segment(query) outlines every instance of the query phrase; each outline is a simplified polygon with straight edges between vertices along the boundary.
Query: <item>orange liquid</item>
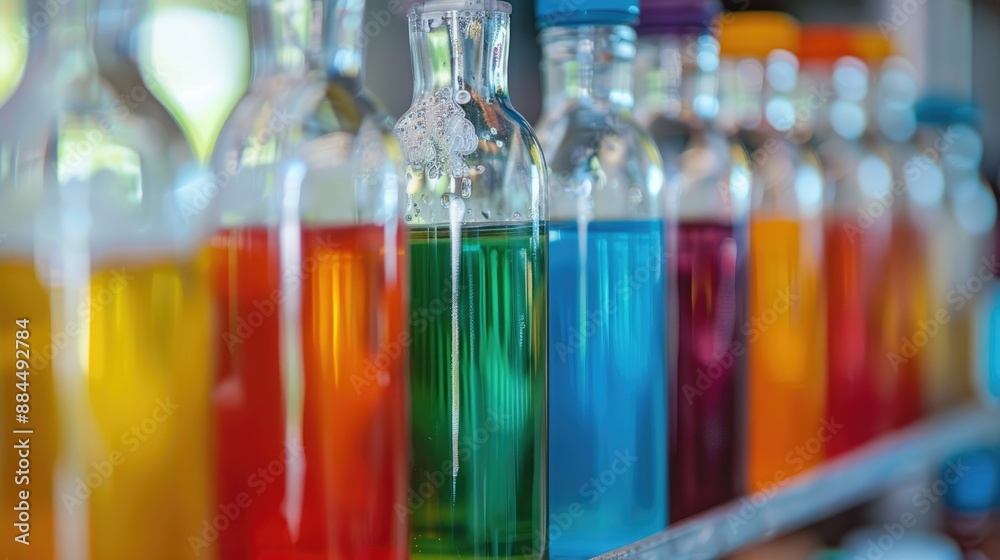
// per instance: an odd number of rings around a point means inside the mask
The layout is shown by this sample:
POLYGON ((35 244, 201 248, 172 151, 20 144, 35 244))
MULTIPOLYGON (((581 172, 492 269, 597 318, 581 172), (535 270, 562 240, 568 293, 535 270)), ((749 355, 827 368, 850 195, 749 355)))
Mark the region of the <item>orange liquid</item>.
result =
POLYGON ((54 558, 53 475, 57 446, 55 398, 52 377, 52 355, 55 350, 51 337, 51 316, 49 296, 36 277, 34 265, 29 258, 24 260, 0 262, 0 348, 0 370, 3 376, 0 427, 3 431, 3 446, 0 452, 3 476, 0 486, 0 502, 3 506, 0 556, 13 559, 54 558), (23 425, 15 421, 16 394, 22 392, 14 385, 23 381, 15 375, 17 360, 26 358, 28 362, 29 423, 23 425), (13 526, 17 514, 12 508, 19 504, 21 490, 28 491, 30 533, 28 546, 15 542, 14 538, 22 533, 13 526), (30 438, 30 472, 27 479, 17 477, 19 451, 14 446, 23 438, 30 438), (29 318, 27 346, 16 347, 15 334, 22 329, 14 321, 29 318), (12 434, 12 430, 33 429, 35 434, 12 434), (20 349, 27 354, 15 355, 20 349))
POLYGON ((277 234, 264 228, 222 232, 213 241, 213 277, 217 309, 223 319, 217 339, 221 358, 216 387, 215 402, 220 454, 217 474, 220 512, 239 512, 224 530, 218 531, 222 560, 279 559, 343 559, 402 560, 408 555, 407 518, 394 508, 406 504, 409 436, 408 425, 404 288, 407 278, 399 236, 388 237, 384 227, 313 228, 303 231, 301 270, 293 284, 301 287, 301 385, 298 390, 289 385, 289 369, 282 363, 282 306, 289 295, 283 292, 277 234))
MULTIPOLYGON (((900 428, 920 418, 924 409, 922 395, 922 375, 926 368, 928 349, 910 346, 907 342, 919 337, 931 320, 931 287, 924 234, 917 225, 904 217, 893 224, 888 254, 878 275, 878 291, 874 300, 869 323, 877 327, 878 351, 872 354, 872 370, 876 375, 883 405, 879 424, 882 429, 900 428)), ((945 337, 954 324, 938 325, 937 337, 945 337)))
POLYGON ((788 219, 763 217, 750 220, 750 273, 749 322, 743 327, 747 335, 749 354, 749 419, 748 484, 753 491, 781 484, 785 480, 822 462, 826 443, 835 435, 836 423, 824 420, 826 391, 824 310, 822 306, 820 230, 815 225, 788 219))

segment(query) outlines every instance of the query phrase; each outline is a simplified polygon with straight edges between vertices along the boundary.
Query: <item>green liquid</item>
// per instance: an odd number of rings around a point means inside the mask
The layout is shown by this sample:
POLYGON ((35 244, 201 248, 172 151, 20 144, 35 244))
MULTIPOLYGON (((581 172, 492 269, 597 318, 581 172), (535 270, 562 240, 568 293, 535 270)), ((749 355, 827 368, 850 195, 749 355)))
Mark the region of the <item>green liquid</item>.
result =
POLYGON ((453 239, 447 226, 411 230, 411 366, 413 433, 413 466, 407 505, 411 518, 413 559, 547 559, 546 462, 546 331, 545 227, 517 226, 463 226, 460 239, 453 239))

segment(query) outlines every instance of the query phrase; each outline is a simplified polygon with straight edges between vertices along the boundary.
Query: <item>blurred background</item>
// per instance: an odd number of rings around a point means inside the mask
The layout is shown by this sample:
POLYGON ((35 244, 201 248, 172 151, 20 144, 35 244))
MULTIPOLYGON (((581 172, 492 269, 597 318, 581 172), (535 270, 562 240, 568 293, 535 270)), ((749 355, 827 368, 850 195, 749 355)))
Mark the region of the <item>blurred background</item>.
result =
MULTIPOLYGON (((997 59, 1000 54, 1000 0, 723 0, 726 10, 783 10, 806 22, 867 22, 877 25, 892 39, 899 52, 915 63, 924 93, 974 100, 982 109, 985 149, 983 174, 996 186, 1000 162, 1000 76, 997 59)), ((147 44, 142 45, 144 71, 155 93, 176 113, 200 156, 206 157, 225 118, 244 91, 249 77, 249 52, 245 0, 152 0, 155 9, 147 44)), ((367 15, 369 85, 395 117, 410 105, 412 79, 405 12, 413 0, 368 0, 367 15)), ((510 62, 510 88, 515 106, 533 123, 540 113, 539 54, 531 0, 510 0, 514 6, 510 62)), ((0 40, 0 101, 8 96, 24 70, 25 42, 17 40, 23 33, 21 0, 4 0, 0 5, 0 40)))

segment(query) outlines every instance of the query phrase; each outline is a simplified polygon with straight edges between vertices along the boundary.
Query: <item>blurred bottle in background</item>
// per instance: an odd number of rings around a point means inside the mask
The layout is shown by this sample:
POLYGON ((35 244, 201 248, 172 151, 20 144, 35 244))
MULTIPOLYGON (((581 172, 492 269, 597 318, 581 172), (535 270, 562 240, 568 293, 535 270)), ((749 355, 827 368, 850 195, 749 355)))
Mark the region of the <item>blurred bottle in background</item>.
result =
POLYGON ((995 253, 1000 250, 1000 228, 994 227, 994 261, 992 267, 993 277, 975 312, 974 374, 976 379, 977 394, 981 400, 995 406, 1000 405, 1000 287, 997 280, 1000 275, 1000 266, 995 259, 1000 257, 995 253))
MULTIPOLYGON (((139 77, 134 50, 147 3, 131 2, 128 18, 119 18, 121 5, 105 0, 68 0, 54 14, 35 2, 25 2, 27 22, 46 21, 29 35, 29 71, 0 113, 0 222, 4 235, 0 250, 0 287, 6 295, 0 305, 0 332, 18 343, 18 354, 5 370, 15 372, 19 382, 3 392, 3 401, 18 412, 18 423, 4 431, 33 430, 39 435, 12 435, 27 440, 31 466, 21 479, 12 475, 0 491, 9 503, 29 502, 31 555, 48 558, 195 558, 188 542, 209 514, 213 494, 210 413, 211 320, 204 263, 197 255, 205 232, 199 220, 184 220, 180 206, 186 192, 205 178, 173 120, 139 77), (110 50, 98 49, 97 32, 121 48, 110 50)), ((0 545, 0 552, 19 557, 26 548, 11 538, 0 545)), ((215 548, 209 544, 204 551, 212 558, 215 548)))
POLYGON ((937 203, 928 215, 928 228, 933 231, 928 261, 931 268, 931 325, 915 325, 911 337, 911 345, 927 355, 927 367, 925 371, 925 401, 930 411, 938 411, 969 399, 972 395, 971 368, 973 311, 985 294, 983 290, 990 278, 994 264, 993 231, 997 215, 996 198, 981 177, 979 168, 983 153, 982 139, 976 128, 979 121, 978 111, 970 104, 952 99, 930 97, 921 102, 917 110, 919 126, 917 140, 919 151, 907 164, 914 177, 927 182, 924 188, 933 190, 937 203), (934 325, 943 327, 933 333, 934 325))
POLYGON ((586 559, 658 532, 667 525, 667 297, 670 268, 666 261, 668 240, 672 239, 664 215, 671 208, 656 147, 633 117, 632 65, 636 52, 635 24, 639 10, 638 1, 591 0, 567 9, 564 2, 544 0, 535 4, 543 53, 543 112, 538 130, 549 168, 551 212, 550 240, 550 441, 553 445, 549 463, 551 557, 559 559, 586 559), (592 488, 605 471, 615 473, 614 483, 592 488), (557 515, 571 511, 572 523, 561 527, 557 515))
POLYGON ((792 141, 796 119, 795 95, 799 65, 795 54, 800 44, 798 24, 787 15, 771 12, 744 12, 725 15, 721 28, 721 124, 736 135, 748 151, 753 167, 752 207, 750 220, 749 317, 743 328, 747 337, 749 358, 748 423, 748 484, 753 491, 775 486, 822 461, 825 444, 837 434, 837 424, 824 419, 826 391, 825 354, 825 317, 822 282, 823 242, 823 178, 817 155, 792 141))
POLYGON ((361 28, 364 0, 292 1, 281 3, 254 0, 249 3, 254 65, 251 90, 235 109, 223 129, 214 153, 215 181, 187 210, 219 216, 219 228, 210 245, 214 305, 222 321, 214 335, 219 356, 214 399, 219 454, 217 515, 237 506, 241 513, 218 530, 221 556, 233 560, 266 556, 342 556, 388 560, 408 557, 407 515, 394 509, 407 500, 408 424, 406 361, 405 241, 399 211, 402 194, 401 160, 388 118, 365 91, 361 28))
POLYGON ((405 214, 412 254, 410 345, 413 405, 413 460, 407 505, 412 516, 412 557, 418 560, 461 558, 534 560, 548 557, 546 372, 547 334, 547 188, 545 164, 535 133, 509 102, 507 74, 511 5, 493 0, 434 0, 414 5, 409 12, 410 40, 415 77, 413 104, 394 127, 407 166, 405 214))
MULTIPOLYGON (((880 387, 871 366, 882 358, 875 329, 870 329, 868 311, 876 302, 879 267, 887 255, 891 222, 880 203, 891 191, 892 177, 888 161, 876 150, 867 134, 868 116, 865 105, 869 86, 869 69, 854 44, 854 32, 848 27, 810 25, 803 27, 800 50, 802 95, 796 126, 796 136, 818 154, 823 168, 825 183, 825 218, 824 267, 827 303, 826 355, 827 367, 827 416, 845 424, 843 429, 827 443, 827 454, 832 457, 847 452, 878 435, 887 402, 879 396, 891 394, 896 387, 880 387)), ((911 402, 917 395, 910 392, 911 402)))
POLYGON ((636 118, 649 131, 661 154, 668 191, 678 193, 677 275, 676 294, 669 302, 678 335, 668 368, 668 423, 670 442, 670 519, 675 522, 734 498, 743 484, 742 401, 745 387, 747 278, 746 273, 751 176, 748 157, 743 147, 720 131, 713 123, 719 112, 718 84, 719 44, 710 29, 720 6, 713 0, 653 0, 642 2, 639 48, 636 60, 637 92, 636 118))
POLYGON ((911 341, 916 331, 931 321, 929 247, 931 218, 936 202, 934 174, 916 173, 910 161, 920 153, 913 140, 917 125, 914 107, 918 93, 914 68, 907 60, 894 55, 879 32, 866 28, 855 29, 855 44, 873 71, 868 105, 870 109, 869 131, 879 151, 889 162, 892 178, 890 192, 882 192, 868 203, 859 219, 868 223, 887 218, 891 223, 887 251, 877 265, 875 277, 875 295, 868 309, 868 321, 875 338, 869 364, 878 388, 880 401, 878 429, 888 430, 905 426, 921 417, 924 412, 923 381, 926 365, 926 353, 915 351, 911 341))
POLYGON ((942 470, 941 479, 951 485, 944 497, 945 506, 943 524, 943 530, 961 546, 967 560, 977 560, 995 558, 1000 549, 1000 451, 994 448, 973 450, 954 456, 947 461, 942 470), (960 465, 963 469, 959 471, 953 465, 960 465))

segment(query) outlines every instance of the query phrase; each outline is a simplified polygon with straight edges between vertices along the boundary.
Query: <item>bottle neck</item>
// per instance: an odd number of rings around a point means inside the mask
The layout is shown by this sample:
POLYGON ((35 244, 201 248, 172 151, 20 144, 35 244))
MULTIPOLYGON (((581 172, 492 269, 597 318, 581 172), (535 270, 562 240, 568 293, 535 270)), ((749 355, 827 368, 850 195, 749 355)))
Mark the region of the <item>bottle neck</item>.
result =
POLYGON ((636 35, 632 28, 625 26, 577 27, 554 27, 543 30, 541 34, 544 82, 543 112, 548 113, 557 111, 568 102, 597 102, 628 110, 635 104, 632 89, 632 66, 636 53, 636 35))
POLYGON ((305 70, 321 72, 327 77, 361 82, 363 78, 363 34, 364 0, 249 0, 248 7, 253 56, 252 75, 255 80, 284 72, 305 70))
POLYGON ((796 57, 787 51, 774 51, 767 59, 747 58, 722 58, 720 65, 720 86, 721 94, 719 121, 725 130, 733 132, 739 129, 791 135, 796 124, 797 114, 794 99, 798 85, 798 62, 796 57))
POLYGON ((711 34, 692 33, 679 35, 670 34, 645 38, 640 41, 640 56, 642 63, 637 88, 639 92, 639 106, 649 110, 655 110, 671 118, 686 121, 712 121, 719 113, 718 85, 719 43, 711 34))
POLYGON ((507 99, 507 69, 509 46, 509 14, 501 10, 465 11, 452 10, 442 11, 423 11, 414 9, 409 14, 410 40, 415 78, 414 97, 430 96, 450 87, 458 102, 463 103, 473 99, 480 100, 507 99))
POLYGON ((92 0, 95 6, 94 21, 94 51, 102 75, 121 86, 130 88, 143 83, 139 62, 140 27, 146 20, 150 0, 92 0))
POLYGON ((65 0, 55 11, 46 3, 40 3, 33 0, 24 0, 24 10, 28 36, 29 61, 46 61, 54 66, 60 75, 94 74, 96 70, 94 31, 90 18, 95 13, 94 6, 96 0, 65 0))

